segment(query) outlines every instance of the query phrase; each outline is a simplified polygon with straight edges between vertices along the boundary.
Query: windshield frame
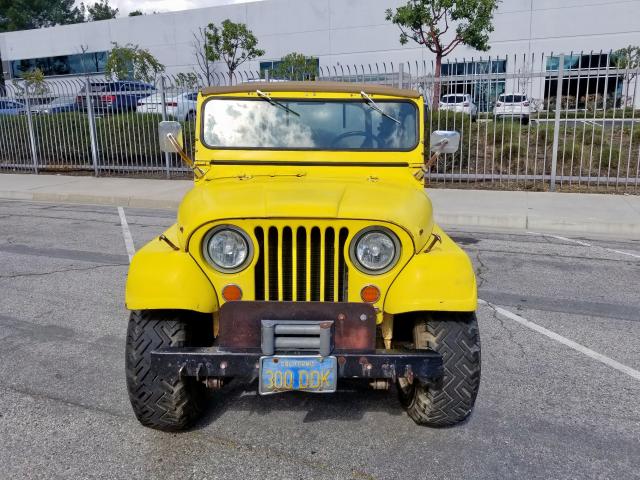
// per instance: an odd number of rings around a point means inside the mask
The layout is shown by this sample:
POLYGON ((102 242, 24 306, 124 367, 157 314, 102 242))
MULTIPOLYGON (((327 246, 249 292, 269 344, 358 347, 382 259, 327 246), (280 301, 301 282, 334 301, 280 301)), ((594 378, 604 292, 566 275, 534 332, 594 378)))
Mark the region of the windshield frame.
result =
MULTIPOLYGON (((339 152, 348 153, 371 152, 393 153, 402 152, 412 152, 420 146, 420 128, 421 122, 419 109, 415 102, 410 99, 396 98, 373 98, 377 104, 392 103, 408 103, 415 109, 415 143, 410 147, 401 149, 359 148, 353 148, 347 149, 343 148, 275 147, 226 147, 209 145, 205 140, 205 115, 206 105, 211 101, 222 101, 231 100, 267 102, 267 100, 259 97, 237 96, 213 96, 204 99, 200 108, 200 122, 199 135, 202 146, 210 150, 227 151, 258 151, 271 152, 275 151, 298 152, 339 152)), ((358 103, 371 108, 372 112, 382 115, 371 107, 364 98, 304 98, 289 96, 272 96, 273 99, 279 102, 332 103, 358 103)))

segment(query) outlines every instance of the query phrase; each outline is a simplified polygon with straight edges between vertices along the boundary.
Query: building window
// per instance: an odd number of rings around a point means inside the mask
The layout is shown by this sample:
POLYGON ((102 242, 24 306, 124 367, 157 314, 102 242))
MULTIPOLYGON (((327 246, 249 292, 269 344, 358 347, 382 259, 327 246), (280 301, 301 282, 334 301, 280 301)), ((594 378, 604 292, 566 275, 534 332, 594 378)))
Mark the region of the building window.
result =
POLYGON ((442 82, 440 95, 455 94, 470 94, 479 111, 485 112, 491 110, 496 99, 499 95, 505 92, 505 76, 507 64, 506 59, 496 59, 496 60, 444 63, 441 70, 442 82), (484 75, 476 80, 472 77, 477 75, 484 75), (489 74, 496 75, 489 78, 485 76, 489 74))
POLYGON ((458 76, 469 75, 490 74, 500 74, 506 72, 506 60, 502 60, 497 59, 495 60, 466 62, 450 63, 442 63, 441 76, 458 76))
MULTIPOLYGON (((564 70, 581 70, 602 68, 613 67, 613 56, 608 54, 585 54, 583 55, 565 55, 564 60, 564 70)), ((558 56, 552 56, 547 58, 546 65, 546 71, 559 71, 560 57, 558 56)))
POLYGON ((10 62, 11 73, 13 77, 17 77, 26 72, 39 68, 46 76, 67 75, 95 74, 104 72, 108 55, 108 51, 77 54, 50 57, 37 58, 31 59, 15 60, 10 62))
MULTIPOLYGON (((602 108, 606 105, 611 106, 619 106, 624 103, 623 94, 624 77, 615 72, 615 56, 610 54, 598 54, 573 54, 564 56, 564 73, 560 93, 567 105, 573 108, 582 109, 590 107, 602 108)), ((558 95, 558 74, 560 63, 560 56, 552 56, 547 58, 546 65, 547 74, 545 79, 544 94, 547 104, 551 104, 558 95)))

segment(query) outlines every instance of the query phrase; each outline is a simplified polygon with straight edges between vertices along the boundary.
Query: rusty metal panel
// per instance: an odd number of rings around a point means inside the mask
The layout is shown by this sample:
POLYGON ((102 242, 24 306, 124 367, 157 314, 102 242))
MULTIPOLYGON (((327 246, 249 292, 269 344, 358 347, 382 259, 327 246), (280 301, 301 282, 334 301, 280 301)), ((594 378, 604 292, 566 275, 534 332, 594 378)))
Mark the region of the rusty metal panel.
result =
POLYGON ((335 333, 334 344, 336 350, 349 350, 366 351, 375 349, 376 317, 374 309, 371 305, 363 303, 303 302, 266 302, 241 301, 225 303, 221 308, 219 334, 217 341, 219 347, 232 349, 259 348, 261 344, 261 320, 277 320, 318 321, 325 320, 334 322, 335 333))

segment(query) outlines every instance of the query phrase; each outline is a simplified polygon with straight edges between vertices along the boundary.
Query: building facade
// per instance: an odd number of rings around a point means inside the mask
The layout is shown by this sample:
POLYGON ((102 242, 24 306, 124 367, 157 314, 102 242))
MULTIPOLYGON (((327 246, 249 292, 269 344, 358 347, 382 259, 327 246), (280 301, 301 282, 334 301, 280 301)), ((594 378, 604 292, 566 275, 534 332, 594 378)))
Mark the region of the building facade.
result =
MULTIPOLYGON (((365 74, 396 69, 399 64, 432 66, 433 54, 417 44, 400 45, 398 28, 385 20, 385 10, 403 4, 407 0, 264 0, 254 2, 48 28, 0 34, 0 51, 6 78, 15 78, 25 71, 39 66, 51 78, 103 73, 108 53, 114 42, 122 45, 131 43, 150 50, 166 68, 168 74, 199 72, 194 51, 194 33, 211 22, 219 24, 225 19, 246 23, 259 39, 259 46, 265 50, 265 57, 242 65, 242 69, 258 72, 288 53, 295 51, 318 59, 319 67, 326 72, 361 72, 365 74)), ((565 54, 564 67, 570 70, 586 65, 605 67, 609 60, 600 60, 610 51, 630 45, 640 45, 640 0, 503 0, 496 14, 489 52, 478 52, 461 45, 447 60, 450 64, 444 66, 443 75, 451 77, 492 73, 497 78, 491 96, 509 89, 507 78, 501 80, 500 75, 526 70, 557 70, 561 52, 565 54)), ((450 92, 467 91, 474 86, 470 81, 451 84, 450 92)), ((552 78, 536 80, 539 91, 552 78)), ((607 89, 622 88, 617 81, 607 83, 607 89)), ((224 64, 214 66, 219 73, 226 73, 224 64)))

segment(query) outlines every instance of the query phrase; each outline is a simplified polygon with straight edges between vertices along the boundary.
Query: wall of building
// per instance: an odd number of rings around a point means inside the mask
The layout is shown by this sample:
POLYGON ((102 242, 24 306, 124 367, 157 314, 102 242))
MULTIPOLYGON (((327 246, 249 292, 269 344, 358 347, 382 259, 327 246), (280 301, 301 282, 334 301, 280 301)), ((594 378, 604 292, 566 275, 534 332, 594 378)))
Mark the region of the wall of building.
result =
MULTIPOLYGON (((148 49, 166 66, 169 74, 194 70, 193 32, 210 22, 218 23, 227 18, 248 24, 259 39, 260 47, 266 50, 264 60, 276 60, 292 50, 319 57, 321 65, 348 64, 372 64, 384 62, 432 61, 433 54, 416 45, 400 46, 398 39, 398 29, 384 20, 384 10, 403 4, 406 0, 265 0, 265 1, 135 17, 128 17, 98 22, 0 34, 0 52, 4 61, 81 53, 83 48, 93 52, 109 50, 113 42, 137 44, 148 49)), ((491 52, 481 53, 461 46, 454 52, 451 61, 481 57, 515 55, 561 52, 597 51, 615 49, 631 44, 640 44, 640 0, 503 0, 495 19, 495 31, 491 36, 491 52)), ((251 62, 247 67, 257 71, 259 62, 251 62)))

